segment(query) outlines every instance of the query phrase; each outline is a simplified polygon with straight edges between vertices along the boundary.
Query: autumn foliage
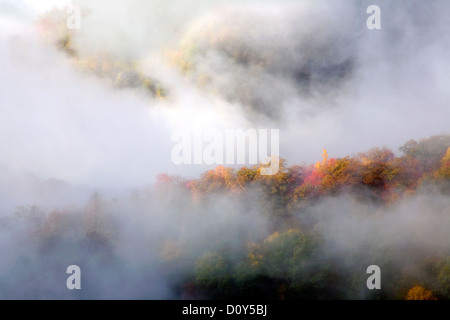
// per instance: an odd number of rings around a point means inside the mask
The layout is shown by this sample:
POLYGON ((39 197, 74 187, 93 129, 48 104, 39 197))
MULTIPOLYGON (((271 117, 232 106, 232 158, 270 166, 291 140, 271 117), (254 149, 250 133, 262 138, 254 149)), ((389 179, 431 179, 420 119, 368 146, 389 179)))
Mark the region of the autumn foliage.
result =
MULTIPOLYGON (((312 165, 299 164, 289 165, 281 158, 279 171, 275 175, 264 176, 260 174, 260 166, 244 167, 237 169, 221 166, 206 172, 197 179, 189 180, 165 174, 159 175, 155 184, 134 192, 124 203, 116 199, 108 200, 95 192, 83 208, 50 211, 34 206, 17 208, 14 219, 0 221, 0 227, 9 228, 16 221, 24 221, 26 233, 24 243, 28 241, 44 259, 57 259, 59 250, 83 261, 94 256, 102 263, 118 270, 124 264, 119 252, 133 249, 137 241, 139 249, 138 261, 144 261, 148 255, 153 267, 144 263, 136 277, 143 288, 148 288, 139 281, 156 269, 174 292, 175 298, 196 299, 212 298, 219 299, 243 298, 264 299, 398 299, 419 300, 450 299, 450 248, 444 244, 430 249, 426 245, 435 239, 421 238, 416 229, 397 245, 387 242, 382 233, 377 241, 360 239, 348 243, 338 249, 326 235, 333 232, 337 234, 346 228, 334 230, 333 222, 348 223, 343 216, 352 208, 336 208, 335 212, 324 215, 315 209, 330 199, 344 198, 358 209, 354 216, 364 223, 354 225, 369 228, 360 230, 363 235, 379 222, 376 217, 393 207, 403 199, 432 190, 433 194, 445 199, 449 196, 450 136, 438 136, 416 142, 410 140, 401 149, 403 154, 398 155, 386 148, 375 148, 357 155, 333 158, 324 150, 320 161, 312 165), (383 269, 383 290, 369 292, 366 287, 366 267, 375 262, 383 269), (375 212, 374 217, 369 219, 365 211, 375 212), (323 219, 337 219, 332 222, 324 223, 323 219), (408 260, 398 259, 404 255, 408 260)), ((438 206, 441 221, 445 227, 447 208, 438 206)), ((415 223, 406 215, 399 218, 399 225, 415 223)), ((33 276, 33 269, 22 270, 21 280, 33 276)), ((324 210, 334 210, 329 205, 324 210)), ((48 266, 43 260, 42 268, 48 266)))
POLYGON ((280 170, 274 175, 262 176, 259 171, 260 166, 248 167, 243 167, 237 170, 221 166, 206 172, 198 179, 185 182, 194 197, 201 198, 216 193, 223 193, 238 194, 254 188, 262 191, 271 201, 276 200, 277 207, 285 212, 314 201, 322 197, 336 195, 344 193, 351 193, 363 201, 372 201, 379 204, 389 204, 407 195, 411 195, 422 186, 437 182, 448 183, 450 178, 450 136, 437 136, 418 142, 408 142, 401 148, 403 155, 397 156, 390 150, 386 148, 374 148, 364 153, 340 158, 333 158, 328 155, 327 151, 323 149, 322 160, 313 165, 298 165, 286 166, 286 160, 280 159, 280 170))

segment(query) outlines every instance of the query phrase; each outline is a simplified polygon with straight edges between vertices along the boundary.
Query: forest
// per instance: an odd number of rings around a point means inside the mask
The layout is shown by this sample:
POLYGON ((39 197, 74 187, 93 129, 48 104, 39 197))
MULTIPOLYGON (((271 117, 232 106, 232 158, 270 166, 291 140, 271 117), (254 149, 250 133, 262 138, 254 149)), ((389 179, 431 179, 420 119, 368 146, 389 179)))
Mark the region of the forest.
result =
MULTIPOLYGON (((50 266, 54 268, 69 261, 80 261, 85 284, 82 291, 85 298, 97 298, 102 286, 114 288, 120 282, 127 295, 136 298, 207 299, 422 299, 450 299, 450 251, 448 230, 450 219, 450 136, 440 135, 418 141, 410 140, 400 148, 402 154, 398 157, 388 148, 377 148, 352 156, 333 158, 324 149, 321 161, 311 165, 299 164, 288 166, 283 159, 279 173, 271 176, 260 176, 260 167, 243 167, 238 170, 221 166, 206 172, 199 179, 189 180, 161 173, 155 184, 145 189, 136 189, 128 195, 109 199, 96 192, 84 207, 47 211, 43 208, 32 206, 18 208, 14 215, 1 220, 2 229, 8 228, 26 230, 17 259, 11 267, 14 281, 25 282, 50 266), (374 263, 382 269, 382 290, 368 290, 366 268, 374 263), (40 262, 33 268, 24 268, 32 254, 40 262), (158 278, 159 289, 155 289, 154 277, 158 278)), ((21 295, 23 287, 5 278, 1 281, 21 295)), ((52 288, 44 294, 54 295, 52 288)))
POLYGON ((195 0, 172 2, 161 0, 91 0, 57 1, 0 0, 0 256, 0 299, 94 299, 204 300, 449 300, 450 294, 450 138, 448 126, 450 93, 448 85, 450 41, 446 41, 450 8, 448 0, 376 1, 381 13, 375 29, 367 26, 369 3, 353 0, 305 1, 276 0, 195 0), (279 170, 273 175, 263 175, 268 165, 244 163, 214 166, 208 161, 173 161, 174 133, 212 130, 219 132, 255 130, 276 132, 269 141, 279 140, 279 170), (368 288, 369 266, 377 266, 381 272, 380 289, 368 288), (81 271, 81 285, 71 288, 67 285, 69 266, 81 271))

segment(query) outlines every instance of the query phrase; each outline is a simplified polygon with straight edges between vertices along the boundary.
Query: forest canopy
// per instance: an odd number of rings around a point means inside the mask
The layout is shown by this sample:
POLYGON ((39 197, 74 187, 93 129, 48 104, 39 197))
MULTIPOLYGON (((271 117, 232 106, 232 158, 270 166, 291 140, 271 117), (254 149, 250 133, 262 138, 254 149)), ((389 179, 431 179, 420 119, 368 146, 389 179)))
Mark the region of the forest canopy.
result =
MULTIPOLYGON (((150 282, 141 284, 145 289, 127 295, 142 298, 162 297, 198 299, 209 298, 223 299, 236 298, 295 299, 450 299, 450 247, 448 242, 450 181, 449 174, 450 136, 443 135, 405 143, 401 148, 402 154, 397 156, 388 148, 377 148, 352 156, 333 158, 324 150, 321 161, 310 165, 299 164, 288 166, 283 159, 279 172, 271 176, 260 175, 258 166, 235 169, 219 166, 193 181, 162 173, 152 187, 135 191, 128 196, 109 199, 96 192, 84 208, 49 210, 34 206, 18 208, 13 216, 1 219, 1 228, 26 228, 25 246, 17 251, 12 268, 3 272, 21 283, 50 262, 55 267, 70 260, 85 261, 92 253, 99 261, 83 266, 90 281, 104 283, 107 278, 93 279, 101 273, 96 269, 107 270, 109 275, 124 275, 125 264, 134 271, 127 281, 133 282, 158 276, 168 292, 157 291, 150 282), (365 286, 366 276, 365 267, 376 263, 383 271, 382 290, 369 291, 365 286), (18 263, 33 253, 39 253, 38 263, 33 270, 21 268, 18 263), (122 250, 136 246, 142 247, 139 258, 122 250)), ((16 283, 2 277, 6 294, 29 297, 33 293, 21 291, 16 283)), ((84 297, 93 299, 102 289, 96 286, 85 288, 84 297)), ((53 297, 55 293, 51 287, 46 287, 44 296, 53 297)))

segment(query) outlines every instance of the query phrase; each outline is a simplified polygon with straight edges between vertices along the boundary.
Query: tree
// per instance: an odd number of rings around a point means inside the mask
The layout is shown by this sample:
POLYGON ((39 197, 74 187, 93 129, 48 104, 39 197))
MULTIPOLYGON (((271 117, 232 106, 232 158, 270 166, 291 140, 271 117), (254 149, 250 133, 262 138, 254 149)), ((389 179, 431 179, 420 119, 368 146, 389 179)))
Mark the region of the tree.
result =
POLYGON ((434 176, 439 179, 446 180, 450 181, 450 146, 447 150, 440 163, 440 167, 435 171, 434 176))
POLYGON ((194 271, 195 275, 195 284, 214 298, 226 298, 230 296, 233 287, 232 266, 230 262, 224 257, 218 253, 214 252, 207 252, 200 257, 196 262, 194 271))
POLYGON ((417 285, 416 285, 408 291, 406 295, 405 300, 437 300, 437 299, 432 292, 433 291, 428 290, 421 286, 417 285))
POLYGON ((396 158, 393 160, 389 169, 388 176, 392 187, 407 191, 411 191, 415 189, 419 184, 424 174, 420 167, 419 161, 411 156, 402 156, 404 157, 396 158))
POLYGON ((281 278, 294 279, 302 272, 302 268, 306 267, 309 258, 313 256, 315 252, 317 244, 317 239, 296 229, 292 229, 282 233, 275 232, 262 243, 251 250, 249 256, 252 260, 252 264, 259 267, 260 271, 274 278, 281 278))
POLYGON ((347 190, 358 184, 359 180, 360 162, 356 160, 349 157, 337 159, 329 162, 327 166, 322 168, 324 175, 321 183, 321 187, 327 192, 336 193, 343 190, 347 190))
POLYGON ((408 141, 403 145, 403 146, 398 149, 403 152, 404 155, 410 157, 414 157, 417 148, 418 142, 412 139, 408 141))
POLYGON ((450 299, 450 258, 447 258, 439 263, 438 268, 438 285, 440 293, 441 294, 448 299, 449 297, 450 299))
POLYGON ((197 195, 202 195, 227 191, 231 190, 235 185, 235 177, 233 168, 229 168, 222 166, 217 166, 214 170, 210 170, 203 174, 200 179, 199 179, 192 184, 192 192, 197 195))
POLYGON ((441 159, 445 154, 447 150, 450 146, 450 135, 440 135, 436 136, 433 136, 429 138, 420 140, 418 143, 412 140, 408 141, 400 150, 404 152, 405 156, 413 157, 419 161, 420 169, 426 172, 429 172, 436 169, 440 164, 441 159))
POLYGON ((381 189, 385 187, 387 180, 391 178, 388 174, 390 171, 391 162, 395 157, 391 150, 384 148, 380 149, 378 148, 374 148, 365 153, 361 154, 360 156, 362 164, 361 175, 361 182, 366 185, 373 188, 377 188, 381 189))
POLYGON ((236 174, 236 186, 241 190, 245 189, 248 186, 253 182, 258 174, 259 174, 257 169, 255 168, 251 168, 243 167, 237 171, 236 174))

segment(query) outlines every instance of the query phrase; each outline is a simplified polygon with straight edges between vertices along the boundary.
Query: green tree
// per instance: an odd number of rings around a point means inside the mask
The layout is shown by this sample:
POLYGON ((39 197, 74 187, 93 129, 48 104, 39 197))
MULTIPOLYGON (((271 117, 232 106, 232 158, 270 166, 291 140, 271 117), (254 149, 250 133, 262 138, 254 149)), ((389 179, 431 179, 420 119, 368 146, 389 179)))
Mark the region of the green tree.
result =
POLYGON ((213 298, 229 298, 232 294, 233 286, 233 271, 232 264, 223 256, 215 252, 207 252, 200 257, 196 262, 194 271, 195 277, 195 284, 213 298))

